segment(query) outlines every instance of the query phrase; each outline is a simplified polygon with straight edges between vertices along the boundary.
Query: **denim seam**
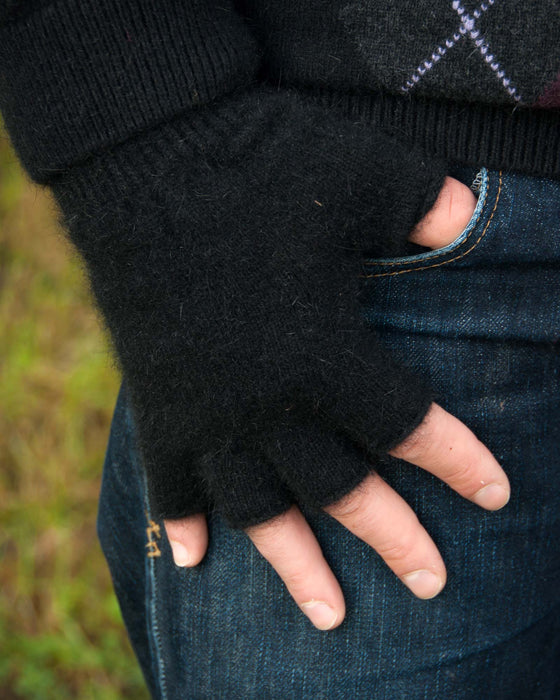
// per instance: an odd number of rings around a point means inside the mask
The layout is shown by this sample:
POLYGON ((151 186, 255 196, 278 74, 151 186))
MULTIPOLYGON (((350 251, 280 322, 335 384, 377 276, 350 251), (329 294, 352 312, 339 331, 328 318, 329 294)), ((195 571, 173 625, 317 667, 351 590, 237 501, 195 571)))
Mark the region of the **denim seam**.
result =
MULTIPOLYGON (((426 270, 441 266, 453 262, 462 258, 472 251, 480 242, 485 235, 495 214, 500 197, 503 183, 502 178, 502 171, 499 172, 499 184, 493 209, 489 218, 484 228, 479 237, 470 248, 464 251, 459 255, 431 265, 421 265, 421 262, 416 266, 403 260, 401 263, 386 263, 380 262, 364 263, 367 265, 387 265, 408 264, 411 266, 406 269, 402 270, 364 275, 360 275, 361 278, 367 279, 377 277, 393 276, 410 272, 426 270)), ((465 245, 475 228, 486 207, 486 200, 481 210, 481 214, 474 223, 473 228, 465 240, 461 245, 465 245)), ((442 253, 441 256, 445 255, 447 253, 442 253)))
MULTIPOLYGON (((157 585, 154 568, 155 564, 155 558, 146 558, 146 566, 148 570, 148 577, 150 584, 149 593, 147 590, 147 598, 150 598, 146 602, 149 609, 148 626, 148 633, 152 641, 157 669, 157 674, 159 687, 162 700, 167 700, 167 693, 165 667, 163 659, 156 609, 157 589, 157 585)), ((147 518, 151 519, 151 512, 147 494, 147 488, 146 477, 142 470, 142 476, 144 484, 144 505, 147 518)))

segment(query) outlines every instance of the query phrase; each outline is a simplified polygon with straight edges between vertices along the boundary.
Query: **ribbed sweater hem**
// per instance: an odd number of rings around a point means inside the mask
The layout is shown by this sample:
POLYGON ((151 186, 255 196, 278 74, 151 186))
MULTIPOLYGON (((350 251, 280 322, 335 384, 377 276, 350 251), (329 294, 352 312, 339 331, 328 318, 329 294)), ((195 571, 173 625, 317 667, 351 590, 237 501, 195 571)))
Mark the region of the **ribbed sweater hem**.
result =
POLYGON ((423 148, 429 155, 441 157, 448 161, 478 167, 519 171, 532 175, 560 179, 560 113, 542 109, 507 108, 477 103, 462 103, 380 93, 356 94, 317 89, 309 92, 325 106, 342 110, 345 115, 383 129, 402 139, 408 139, 423 148))

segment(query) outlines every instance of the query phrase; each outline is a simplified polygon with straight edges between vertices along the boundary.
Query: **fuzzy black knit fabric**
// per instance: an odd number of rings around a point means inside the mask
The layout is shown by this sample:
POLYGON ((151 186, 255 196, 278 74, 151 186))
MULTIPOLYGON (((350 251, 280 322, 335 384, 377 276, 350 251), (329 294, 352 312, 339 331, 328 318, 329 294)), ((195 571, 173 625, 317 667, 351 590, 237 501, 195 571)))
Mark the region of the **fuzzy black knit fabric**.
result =
POLYGON ((171 122, 67 172, 53 186, 71 236, 88 265, 93 289, 113 338, 133 403, 155 514, 175 518, 212 506, 224 514, 231 525, 242 527, 268 519, 297 501, 320 507, 339 498, 363 479, 380 455, 404 438, 422 419, 433 396, 422 381, 394 363, 359 317, 358 291, 362 249, 380 257, 404 252, 407 233, 437 196, 445 174, 444 163, 425 162, 425 155, 350 121, 344 121, 294 93, 264 90, 225 99, 222 104, 171 122))

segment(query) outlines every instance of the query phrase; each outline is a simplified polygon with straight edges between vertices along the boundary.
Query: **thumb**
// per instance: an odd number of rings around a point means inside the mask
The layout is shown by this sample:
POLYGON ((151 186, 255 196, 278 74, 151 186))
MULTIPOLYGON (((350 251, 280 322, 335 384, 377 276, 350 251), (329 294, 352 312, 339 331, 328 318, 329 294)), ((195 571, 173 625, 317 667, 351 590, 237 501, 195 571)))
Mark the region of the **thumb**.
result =
POLYGON ((409 238, 411 242, 434 249, 443 247, 454 241, 466 227, 476 207, 477 198, 469 187, 454 178, 447 176, 439 195, 433 207, 414 228, 409 238))
POLYGON ((170 519, 164 520, 164 524, 168 540, 172 550, 174 561, 177 566, 186 567, 196 566, 203 558, 206 552, 208 544, 208 532, 206 518, 202 512, 179 519, 170 519))

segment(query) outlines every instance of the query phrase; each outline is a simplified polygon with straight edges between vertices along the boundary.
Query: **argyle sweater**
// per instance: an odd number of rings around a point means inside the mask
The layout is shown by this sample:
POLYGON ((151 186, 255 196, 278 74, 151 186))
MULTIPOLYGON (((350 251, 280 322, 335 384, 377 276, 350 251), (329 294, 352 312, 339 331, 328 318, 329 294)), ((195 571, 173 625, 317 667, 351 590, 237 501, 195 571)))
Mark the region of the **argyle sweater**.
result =
POLYGON ((132 402, 154 515, 176 518, 214 506, 237 528, 266 520, 297 502, 322 507, 348 492, 423 419, 435 394, 422 378, 394 361, 358 314, 360 258, 406 255, 410 230, 433 206, 451 162, 560 178, 560 5, 553 0, 450 0, 389 3, 365 0, 0 0, 0 111, 21 162, 35 182, 51 186, 70 237, 85 260, 95 298, 109 330, 132 402))

